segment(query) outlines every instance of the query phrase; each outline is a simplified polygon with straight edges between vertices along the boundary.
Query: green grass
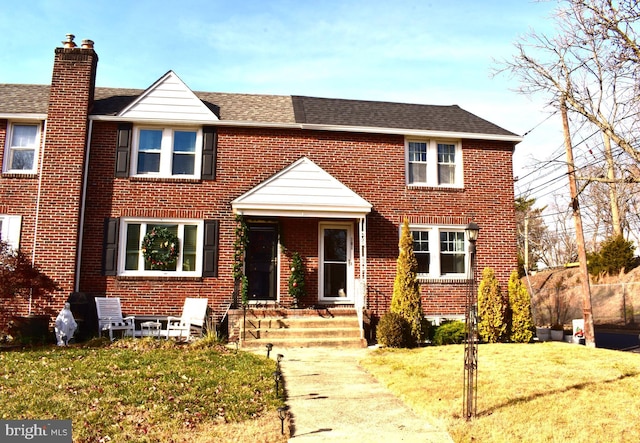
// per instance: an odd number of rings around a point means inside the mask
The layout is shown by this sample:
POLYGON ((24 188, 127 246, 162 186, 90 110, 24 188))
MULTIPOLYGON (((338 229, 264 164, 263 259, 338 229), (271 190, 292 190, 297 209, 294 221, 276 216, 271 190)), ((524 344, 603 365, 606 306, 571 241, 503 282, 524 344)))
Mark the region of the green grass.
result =
POLYGON ((362 362, 363 366, 385 384, 417 413, 449 432, 456 442, 476 441, 481 442, 640 442, 640 427, 638 420, 640 405, 640 354, 591 348, 563 343, 550 342, 533 344, 485 344, 479 346, 477 417, 468 422, 462 418, 463 368, 463 345, 432 347, 408 350, 381 350, 374 353, 362 362))
POLYGON ((220 346, 204 346, 182 345, 160 340, 121 340, 105 347, 56 347, 0 353, 0 418, 5 419, 72 419, 74 442, 127 441, 137 442, 228 441, 287 441, 280 434, 280 423, 276 410, 284 402, 276 396, 273 375, 275 362, 254 354, 230 351, 220 346))

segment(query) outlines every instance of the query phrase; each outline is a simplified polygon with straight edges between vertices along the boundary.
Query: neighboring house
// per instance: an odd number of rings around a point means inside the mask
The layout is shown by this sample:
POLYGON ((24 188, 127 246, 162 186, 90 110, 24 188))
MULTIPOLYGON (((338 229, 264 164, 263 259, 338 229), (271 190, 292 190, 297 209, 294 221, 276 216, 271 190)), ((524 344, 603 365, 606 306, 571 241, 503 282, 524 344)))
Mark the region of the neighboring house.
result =
MULTIPOLYGON (((89 39, 77 48, 71 37, 62 48, 56 48, 51 86, 0 84, 0 234, 34 258, 36 265, 64 288, 49 304, 58 311, 71 292, 120 297, 126 313, 140 315, 178 314, 186 296, 208 297, 211 310, 219 319, 234 301, 234 262, 237 215, 243 215, 249 239, 244 266, 250 303, 291 305, 287 289, 292 252, 299 252, 305 263, 307 295, 301 306, 354 306, 364 286, 364 304, 374 317, 383 314, 390 306, 402 220, 408 218, 413 234, 425 315, 435 318, 463 316, 470 261, 463 228, 473 219, 481 228, 477 249, 478 270, 491 265, 504 285, 517 264, 512 155, 521 137, 457 107, 307 97, 193 92, 171 70, 145 90, 94 87, 98 58, 89 39), (151 266, 142 251, 143 239, 155 227, 165 227, 180 240, 170 266, 151 266)), ((11 313, 26 313, 26 307, 13 301, 11 313)))

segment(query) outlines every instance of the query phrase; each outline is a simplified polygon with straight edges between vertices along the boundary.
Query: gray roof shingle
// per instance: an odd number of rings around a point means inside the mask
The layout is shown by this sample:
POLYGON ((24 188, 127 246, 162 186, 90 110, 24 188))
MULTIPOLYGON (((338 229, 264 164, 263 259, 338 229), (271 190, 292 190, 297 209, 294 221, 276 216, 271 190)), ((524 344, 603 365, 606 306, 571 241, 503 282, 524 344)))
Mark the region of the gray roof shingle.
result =
MULTIPOLYGON (((505 136, 516 136, 516 135, 455 105, 445 106, 309 97, 305 96, 294 96, 200 92, 194 93, 223 121, 287 124, 310 124, 338 126, 440 131, 505 136)), ((0 114, 20 114, 25 113, 46 114, 49 100, 49 85, 0 84, 0 114)), ((92 115, 115 115, 142 93, 142 89, 109 88, 97 87, 92 115)))

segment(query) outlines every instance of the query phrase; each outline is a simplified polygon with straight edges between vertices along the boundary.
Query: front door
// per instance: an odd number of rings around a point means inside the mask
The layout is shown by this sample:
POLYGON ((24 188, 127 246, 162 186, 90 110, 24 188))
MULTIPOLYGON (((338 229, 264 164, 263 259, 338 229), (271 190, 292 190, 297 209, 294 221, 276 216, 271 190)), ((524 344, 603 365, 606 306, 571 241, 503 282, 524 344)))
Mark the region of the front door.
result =
POLYGON ((326 303, 353 303, 353 225, 346 223, 320 223, 320 248, 319 255, 320 259, 319 274, 319 301, 326 303))
POLYGON ((245 264, 245 271, 248 282, 248 291, 247 296, 249 301, 274 301, 277 299, 278 241, 278 234, 277 225, 273 224, 266 224, 262 225, 248 225, 248 243, 245 264))

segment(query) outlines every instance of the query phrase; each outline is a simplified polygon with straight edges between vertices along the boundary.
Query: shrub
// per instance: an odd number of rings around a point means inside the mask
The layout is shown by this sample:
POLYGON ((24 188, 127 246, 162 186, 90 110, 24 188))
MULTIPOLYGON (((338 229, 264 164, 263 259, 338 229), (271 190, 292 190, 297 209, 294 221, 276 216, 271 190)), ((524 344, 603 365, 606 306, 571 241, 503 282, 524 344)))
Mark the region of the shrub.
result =
POLYGON ((377 326, 376 332, 376 336, 378 343, 385 346, 394 348, 409 347, 413 345, 412 337, 409 323, 407 321, 402 315, 390 311, 382 316, 377 326))
POLYGON ((296 304, 306 295, 305 286, 305 269, 303 261, 298 252, 294 252, 292 255, 291 264, 291 274, 288 283, 288 291, 290 296, 294 298, 296 304))
POLYGON ((520 279, 518 271, 514 270, 509 278, 508 288, 509 310, 511 315, 510 324, 510 341, 517 343, 529 343, 533 338, 533 331, 534 325, 531 310, 531 298, 526 288, 520 279))
POLYGON ((410 331, 413 341, 417 343, 422 340, 422 320, 423 316, 421 302, 421 298, 417 276, 418 265, 413 248, 413 239, 409 227, 408 220, 405 218, 403 223, 401 237, 399 243, 399 255, 397 260, 396 273, 391 304, 391 312, 397 313, 404 317, 410 326, 410 331))
POLYGON ((438 345, 459 344, 463 342, 465 338, 465 323, 461 321, 447 321, 436 327, 433 340, 433 344, 438 345))
POLYGON ((594 276, 604 273, 611 275, 617 274, 624 270, 629 271, 637 265, 634 259, 634 246, 632 241, 625 240, 623 236, 619 235, 603 241, 598 252, 589 254, 588 257, 588 269, 590 274, 594 276))
POLYGON ((483 271, 478 293, 478 313, 479 317, 478 328, 479 333, 482 340, 489 343, 496 343, 505 339, 507 329, 507 325, 505 317, 507 307, 500 289, 499 283, 492 268, 487 267, 483 271))

